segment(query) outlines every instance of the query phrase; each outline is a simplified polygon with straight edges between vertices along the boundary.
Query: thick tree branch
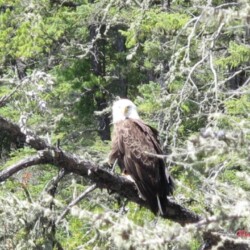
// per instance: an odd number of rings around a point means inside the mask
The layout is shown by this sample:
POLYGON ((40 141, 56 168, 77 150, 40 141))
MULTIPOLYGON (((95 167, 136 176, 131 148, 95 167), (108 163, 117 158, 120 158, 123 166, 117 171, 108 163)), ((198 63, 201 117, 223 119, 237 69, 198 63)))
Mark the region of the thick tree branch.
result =
POLYGON ((203 238, 205 243, 203 247, 201 248, 204 250, 218 249, 225 250, 249 250, 249 240, 243 238, 243 239, 236 236, 226 235, 222 233, 218 232, 213 232, 209 230, 203 233, 203 238))
POLYGON ((12 165, 12 166, 5 169, 0 172, 0 182, 2 182, 6 180, 14 174, 21 170, 29 167, 34 165, 46 163, 44 161, 44 159, 39 153, 38 155, 30 157, 21 161, 16 164, 12 165))
MULTIPOLYGON (((148 205, 138 195, 138 193, 134 183, 122 176, 110 172, 92 162, 81 159, 78 157, 55 147, 49 145, 29 131, 27 135, 16 125, 5 119, 0 116, 0 128, 8 131, 23 139, 30 146, 40 151, 37 155, 28 158, 0 172, 0 182, 4 181, 12 175, 20 170, 36 164, 45 164, 50 163, 60 168, 64 168, 66 172, 70 172, 87 178, 94 182, 98 188, 103 188, 119 194, 140 205, 148 208, 148 205)), ((188 223, 194 223, 200 221, 201 217, 178 204, 176 202, 169 199, 169 201, 166 209, 167 213, 163 217, 184 225, 188 223)))
POLYGON ((14 142, 18 141, 19 143, 24 144, 25 143, 29 145, 33 148, 37 150, 42 150, 50 147, 50 145, 42 139, 38 137, 32 132, 31 131, 24 128, 20 128, 17 124, 15 124, 8 120, 0 116, 0 130, 5 131, 9 134, 11 139, 13 139, 14 142))

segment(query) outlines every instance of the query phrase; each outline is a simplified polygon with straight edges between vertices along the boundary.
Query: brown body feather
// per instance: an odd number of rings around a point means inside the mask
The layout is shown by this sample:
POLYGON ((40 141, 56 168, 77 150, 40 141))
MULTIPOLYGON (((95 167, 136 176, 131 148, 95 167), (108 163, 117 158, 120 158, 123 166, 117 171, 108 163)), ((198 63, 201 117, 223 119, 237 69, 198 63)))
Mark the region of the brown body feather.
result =
POLYGON ((172 194, 174 186, 173 181, 166 168, 163 159, 148 154, 146 153, 155 154, 163 154, 157 137, 157 130, 147 125, 140 120, 134 119, 127 119, 125 120, 114 124, 114 131, 112 141, 112 149, 109 158, 110 162, 113 163, 117 160, 122 172, 131 176, 135 182, 142 196, 148 203, 152 211, 156 214, 159 212, 164 214, 168 195, 172 194))

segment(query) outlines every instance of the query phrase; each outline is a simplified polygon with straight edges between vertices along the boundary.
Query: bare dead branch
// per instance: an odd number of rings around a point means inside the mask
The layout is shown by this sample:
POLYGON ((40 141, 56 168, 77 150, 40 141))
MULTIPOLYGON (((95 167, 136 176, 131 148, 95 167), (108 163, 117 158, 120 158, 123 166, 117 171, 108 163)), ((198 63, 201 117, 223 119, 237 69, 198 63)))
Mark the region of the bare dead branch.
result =
POLYGON ((225 214, 221 216, 212 216, 199 221, 199 222, 196 223, 191 226, 194 226, 198 228, 203 228, 201 227, 206 226, 212 223, 217 223, 223 221, 230 220, 234 220, 246 217, 248 215, 225 215, 225 214))
MULTIPOLYGON (((21 83, 17 85, 9 94, 5 95, 0 98, 0 107, 2 107, 6 105, 6 104, 17 91, 23 84, 21 83)), ((3 79, 0 79, 0 83, 1 81, 3 79)), ((10 82, 11 82, 11 80, 7 80, 10 82)))
POLYGON ((82 193, 75 199, 70 202, 70 204, 66 207, 62 213, 58 218, 55 223, 56 225, 65 217, 72 207, 82 200, 87 195, 91 192, 97 188, 96 184, 94 184, 90 186, 82 193))
POLYGON ((16 173, 21 170, 29 167, 35 165, 39 164, 43 164, 44 162, 44 160, 40 153, 34 156, 28 157, 28 158, 21 161, 16 164, 12 165, 12 166, 5 169, 0 172, 0 182, 2 182, 6 180, 10 177, 16 173))
POLYGON ((56 192, 56 190, 58 186, 58 184, 62 178, 66 175, 66 172, 64 168, 60 169, 60 170, 57 176, 55 177, 57 178, 53 178, 53 179, 50 186, 47 188, 47 192, 52 196, 54 197, 54 196, 56 192))
POLYGON ((25 131, 16 124, 13 123, 7 119, 4 118, 0 116, 0 129, 9 133, 10 136, 13 141, 18 141, 22 143, 25 143, 29 145, 33 148, 37 150, 42 150, 46 148, 50 148, 50 146, 47 142, 35 135, 32 131, 25 129, 25 131))
POLYGON ((225 3, 215 7, 215 9, 219 9, 232 6, 238 6, 242 3, 232 2, 228 2, 230 3, 225 3))
POLYGON ((220 249, 233 250, 237 249, 242 250, 249 250, 249 240, 246 239, 236 238, 238 236, 234 236, 217 232, 207 231, 206 230, 203 234, 203 238, 205 242, 204 246, 200 249, 206 250, 215 249, 220 249))
POLYGON ((155 157, 161 159, 167 159, 168 157, 168 155, 164 155, 151 153, 146 151, 144 151, 145 154, 149 156, 155 157))
POLYGON ((94 111, 95 116, 102 116, 108 114, 112 113, 111 112, 111 107, 110 106, 100 111, 94 111))
POLYGON ((10 93, 10 94, 2 96, 0 99, 0 107, 3 107, 14 93, 15 93, 17 89, 15 89, 15 90, 10 93))

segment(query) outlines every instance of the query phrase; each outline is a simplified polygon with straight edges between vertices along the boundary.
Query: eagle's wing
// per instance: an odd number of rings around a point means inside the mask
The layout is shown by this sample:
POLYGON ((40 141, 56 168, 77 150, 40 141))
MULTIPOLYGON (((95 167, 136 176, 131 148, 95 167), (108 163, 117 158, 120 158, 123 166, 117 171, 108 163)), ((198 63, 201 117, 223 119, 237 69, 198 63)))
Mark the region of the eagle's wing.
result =
POLYGON ((112 165, 117 161, 123 173, 125 168, 123 159, 124 153, 124 144, 122 139, 120 135, 121 135, 121 128, 120 124, 114 124, 114 130, 112 136, 112 140, 111 151, 109 154, 109 164, 112 165))
POLYGON ((126 120, 116 124, 116 143, 116 151, 118 151, 118 157, 120 166, 125 169, 126 173, 132 177, 136 183, 142 195, 148 202, 153 212, 157 213, 159 209, 159 202, 157 202, 157 196, 159 196, 162 204, 166 202, 166 196, 172 192, 172 181, 167 180, 164 161, 158 157, 152 156, 146 153, 157 154, 162 154, 161 148, 157 139, 157 132, 139 120, 127 119, 126 120))
MULTIPOLYGON (((154 128, 146 124, 139 120, 134 120, 135 123, 140 127, 142 131, 147 134, 148 139, 152 142, 154 146, 155 152, 158 155, 163 155, 163 152, 161 148, 160 143, 158 139, 158 131, 154 128)), ((169 173, 168 169, 166 168, 164 160, 156 157, 155 160, 157 160, 158 164, 163 165, 165 170, 165 174, 167 179, 167 184, 168 182, 167 188, 169 188, 169 190, 167 190, 167 195, 172 194, 173 194, 174 184, 174 182, 172 178, 169 173)), ((148 152, 151 153, 153 152, 148 152)))

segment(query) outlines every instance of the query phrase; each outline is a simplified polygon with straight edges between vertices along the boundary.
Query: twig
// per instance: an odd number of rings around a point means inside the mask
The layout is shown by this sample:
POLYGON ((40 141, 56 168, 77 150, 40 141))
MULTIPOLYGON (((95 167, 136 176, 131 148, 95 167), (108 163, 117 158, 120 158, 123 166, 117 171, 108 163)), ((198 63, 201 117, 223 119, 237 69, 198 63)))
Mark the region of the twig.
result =
POLYGON ((32 198, 25 184, 21 183, 21 187, 25 190, 24 191, 27 198, 30 203, 33 203, 32 198))
POLYGON ((3 107, 7 102, 15 93, 21 85, 20 83, 12 92, 8 94, 1 97, 0 100, 0 107, 3 107))
POLYGON ((225 3, 215 7, 214 9, 220 9, 224 7, 237 6, 238 6, 242 3, 231 2, 229 3, 225 3))
POLYGON ((94 115, 97 116, 103 116, 107 114, 110 114, 111 112, 111 107, 110 106, 100 111, 94 111, 94 115))
POLYGON ((47 190, 48 193, 52 196, 54 196, 57 188, 58 184, 63 177, 65 176, 66 172, 64 168, 63 168, 61 169, 60 169, 58 174, 55 179, 52 180, 52 184, 51 185, 47 190))
MULTIPOLYGON (((239 74, 245 71, 250 69, 250 66, 246 66, 248 67, 241 68, 240 70, 236 71, 230 76, 219 83, 220 86, 224 86, 226 82, 230 81, 232 79, 238 75, 239 74)), ((244 83, 243 86, 240 87, 242 87, 246 85, 246 83, 244 83)))
POLYGON ((145 154, 149 156, 151 156, 162 159, 166 159, 170 156, 166 155, 156 154, 145 151, 144 152, 145 154))
POLYGON ((91 192, 97 188, 97 186, 98 185, 94 184, 89 187, 81 194, 75 199, 72 201, 70 203, 64 210, 60 216, 58 218, 55 223, 57 226, 58 224, 67 214, 71 208, 79 202, 91 192))
MULTIPOLYGON (((238 219, 246 217, 247 215, 246 216, 242 215, 224 215, 220 216, 212 216, 204 219, 190 226, 192 227, 201 228, 202 226, 206 226, 212 223, 217 222, 228 220, 238 219)), ((190 227, 189 225, 188 227, 190 227)))

